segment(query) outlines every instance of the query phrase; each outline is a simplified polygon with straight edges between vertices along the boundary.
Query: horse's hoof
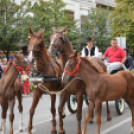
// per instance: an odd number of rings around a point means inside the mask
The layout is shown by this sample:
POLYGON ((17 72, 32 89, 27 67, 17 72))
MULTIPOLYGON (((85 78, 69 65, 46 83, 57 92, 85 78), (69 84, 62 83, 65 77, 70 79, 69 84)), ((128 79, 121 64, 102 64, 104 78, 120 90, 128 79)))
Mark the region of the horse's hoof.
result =
POLYGON ((106 121, 111 121, 112 119, 112 117, 110 117, 106 119, 108 120, 106 121))
POLYGON ((65 130, 64 132, 58 134, 65 134, 65 130))
POLYGON ((89 121, 89 124, 93 124, 93 121, 89 121))
POLYGON ((67 116, 65 115, 66 114, 62 115, 62 119, 63 119, 67 116))
POLYGON ((57 134, 57 133, 56 129, 55 131, 51 131, 51 134, 57 134))

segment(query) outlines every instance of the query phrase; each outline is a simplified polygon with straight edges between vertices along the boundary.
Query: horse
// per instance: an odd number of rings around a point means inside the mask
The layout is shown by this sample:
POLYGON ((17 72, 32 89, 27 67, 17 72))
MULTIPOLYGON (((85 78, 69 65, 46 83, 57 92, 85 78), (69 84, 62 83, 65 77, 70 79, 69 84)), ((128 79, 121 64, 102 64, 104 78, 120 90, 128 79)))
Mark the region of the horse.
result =
MULTIPOLYGON (((39 77, 47 76, 48 78, 57 77, 61 77, 62 69, 63 71, 62 60, 60 59, 58 59, 58 62, 48 56, 47 51, 43 38, 44 30, 38 33, 33 32, 31 28, 29 28, 29 31, 30 37, 28 41, 28 56, 27 58, 29 63, 34 65, 37 70, 37 75, 38 73, 39 77)), ((35 109, 36 108, 39 101, 39 100, 44 93, 46 93, 46 90, 43 90, 38 86, 34 89, 33 95, 33 99, 32 104, 30 111, 30 116, 28 128, 28 134, 32 134, 31 129, 32 131, 32 122, 35 109)), ((56 114, 56 110, 55 106, 56 98, 56 94, 51 94, 50 92, 51 103, 51 109, 50 109, 52 116, 52 125, 51 134, 57 134, 56 125, 56 118, 55 120, 56 114)), ((55 82, 51 82, 52 81, 48 82, 43 82, 43 87, 45 87, 51 91, 49 92, 53 91, 57 92, 62 90, 63 89, 63 85, 62 85, 61 81, 57 83, 55 82)), ((38 85, 39 83, 33 83, 38 85)))
POLYGON ((5 75, 4 76, 0 81, 0 86, 1 84, 0 91, 0 102, 2 109, 1 118, 2 116, 2 134, 6 134, 6 127, 5 122, 6 124, 6 118, 8 107, 10 108, 10 113, 9 117, 10 123, 10 129, 9 134, 13 134, 13 127, 14 113, 13 108, 14 110, 15 98, 16 95, 19 103, 18 109, 19 107, 20 119, 19 128, 19 132, 23 132, 23 113, 22 98, 21 94, 22 86, 19 80, 18 75, 20 70, 27 71, 26 68, 28 69, 29 67, 26 60, 24 58, 22 54, 17 54, 15 55, 14 56, 14 61, 10 60, 7 66, 7 70, 5 75))
MULTIPOLYGON (((82 112, 83 96, 86 92, 85 91, 85 83, 83 81, 79 80, 75 80, 74 82, 70 84, 68 88, 62 92, 61 96, 61 100, 58 108, 59 110, 59 127, 60 127, 59 131, 60 133, 64 133, 63 124, 62 114, 63 108, 65 104, 65 103, 68 99, 71 94, 76 95, 77 101, 77 112, 76 116, 78 124, 77 134, 81 134, 81 126, 82 112)), ((65 63, 66 63, 70 54, 74 54, 75 52, 72 47, 67 36, 65 34, 67 30, 67 26, 65 26, 62 30, 58 31, 57 32, 57 28, 55 26, 53 33, 50 37, 50 46, 48 50, 48 55, 51 57, 58 57, 60 53, 60 55, 62 58, 63 63, 63 67, 65 67, 65 63)), ((94 64, 97 64, 98 67, 104 71, 107 72, 107 68, 99 58, 94 57, 89 60, 94 64)), ((110 111, 108 105, 108 101, 107 104, 107 120, 109 121, 111 120, 110 111)), ((89 123, 93 123, 94 112, 93 110, 91 115, 90 113, 89 122, 89 123)))
POLYGON ((82 78, 86 85, 86 89, 87 97, 88 95, 90 101, 89 102, 88 112, 89 112, 85 117, 82 134, 86 134, 87 124, 88 123, 86 119, 87 118, 88 118, 94 108, 94 104, 96 108, 96 118, 97 130, 97 134, 100 134, 101 119, 102 103, 104 101, 110 101, 120 99, 118 98, 123 97, 128 105, 129 105, 132 115, 132 127, 131 134, 134 134, 134 98, 134 82, 133 84, 134 79, 134 75, 129 71, 121 71, 113 75, 110 75, 103 71, 99 69, 88 60, 86 58, 78 57, 77 50, 76 53, 72 55, 69 56, 69 59, 67 63, 66 64, 63 75, 62 76, 62 80, 65 84, 66 83, 68 82, 70 77, 75 73, 77 74, 79 72, 82 78))

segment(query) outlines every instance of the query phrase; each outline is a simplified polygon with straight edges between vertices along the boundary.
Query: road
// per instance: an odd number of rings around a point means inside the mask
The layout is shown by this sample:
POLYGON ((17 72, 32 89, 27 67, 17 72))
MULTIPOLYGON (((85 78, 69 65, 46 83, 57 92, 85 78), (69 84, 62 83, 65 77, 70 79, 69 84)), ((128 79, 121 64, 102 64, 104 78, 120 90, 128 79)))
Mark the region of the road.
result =
MULTIPOLYGON (((126 104, 125 108, 125 112, 124 114, 120 116, 116 114, 115 108, 114 101, 109 103, 110 108, 112 117, 112 121, 108 122, 106 120, 106 106, 103 102, 102 117, 101 134, 128 134, 130 133, 131 125, 131 115, 130 110, 126 104)), ((33 124, 34 124, 33 133, 34 134, 50 134, 51 126, 51 122, 50 103, 50 98, 48 95, 44 95, 40 100, 40 101, 35 112, 33 124)), ((74 113, 73 115, 69 113, 68 109, 66 107, 66 113, 67 115, 65 119, 64 120, 64 127, 66 131, 66 134, 76 134, 77 126, 76 116, 74 113)), ((24 114, 23 119, 24 120, 25 132, 22 134, 26 134, 26 130, 28 125, 29 115, 29 110, 31 106, 32 101, 32 97, 28 97, 23 99, 24 114)), ((15 107, 14 111, 15 111, 14 130, 15 134, 18 134, 19 118, 18 106, 18 102, 17 101, 15 107)), ((96 126, 95 121, 94 119, 94 124, 90 125, 89 123, 87 130, 87 133, 94 134, 96 134, 96 126)), ((84 102, 83 110, 83 114, 82 125, 83 127, 83 122, 84 116, 86 112, 87 108, 86 104, 84 102)), ((9 120, 7 117, 6 127, 7 129, 6 131, 8 134, 10 125, 9 124, 9 120)), ((59 98, 58 98, 56 103, 56 107, 58 107, 59 98)), ((58 116, 57 118, 57 124, 58 124, 58 116)), ((8 114, 9 116, 9 112, 8 110, 8 114)), ((58 129, 58 125, 57 125, 57 129, 58 129)))

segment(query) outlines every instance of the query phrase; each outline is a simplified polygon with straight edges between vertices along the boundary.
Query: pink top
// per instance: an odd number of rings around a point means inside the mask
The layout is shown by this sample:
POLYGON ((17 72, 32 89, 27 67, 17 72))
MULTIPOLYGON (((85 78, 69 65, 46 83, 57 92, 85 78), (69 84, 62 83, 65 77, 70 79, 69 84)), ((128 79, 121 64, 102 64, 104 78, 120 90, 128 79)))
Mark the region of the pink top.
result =
POLYGON ((110 63, 115 62, 121 62, 124 57, 126 57, 126 53, 125 52, 122 48, 118 46, 116 49, 117 50, 113 50, 112 46, 108 48, 104 54, 106 57, 110 57, 109 58, 108 62, 110 63))

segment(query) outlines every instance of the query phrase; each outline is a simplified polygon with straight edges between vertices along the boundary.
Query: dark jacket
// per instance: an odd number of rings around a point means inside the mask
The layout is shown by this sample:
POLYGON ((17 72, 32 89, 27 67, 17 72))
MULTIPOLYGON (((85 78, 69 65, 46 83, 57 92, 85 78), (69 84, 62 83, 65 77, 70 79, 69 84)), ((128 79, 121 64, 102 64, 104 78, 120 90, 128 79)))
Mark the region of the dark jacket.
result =
POLYGON ((3 71, 1 65, 0 66, 0 79, 2 76, 3 71))

